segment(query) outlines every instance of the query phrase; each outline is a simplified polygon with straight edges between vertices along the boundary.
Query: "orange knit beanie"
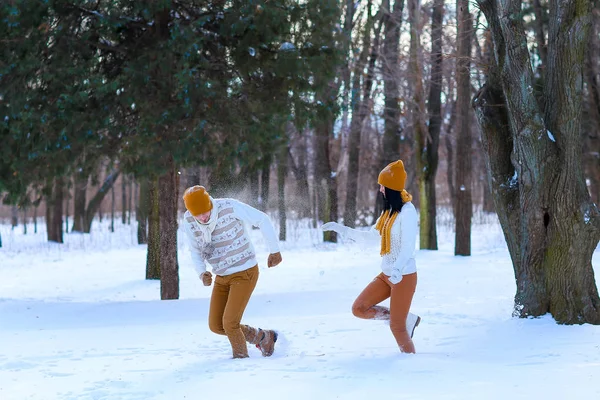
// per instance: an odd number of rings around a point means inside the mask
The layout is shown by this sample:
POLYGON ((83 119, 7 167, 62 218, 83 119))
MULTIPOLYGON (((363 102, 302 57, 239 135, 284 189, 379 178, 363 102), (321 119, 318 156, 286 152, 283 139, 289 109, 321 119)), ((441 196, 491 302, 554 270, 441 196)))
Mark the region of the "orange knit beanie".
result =
POLYGON ((400 192, 405 189, 405 184, 407 176, 403 163, 400 159, 387 165, 380 173, 378 177, 378 183, 390 189, 400 192))
POLYGON ((401 196, 403 202, 407 202, 412 201, 412 196, 409 192, 405 190, 405 184, 407 177, 403 162, 400 159, 387 165, 380 173, 378 177, 378 183, 390 189, 400 192, 401 196))
POLYGON ((183 197, 184 202, 187 209, 193 216, 196 216, 207 212, 211 210, 213 206, 208 193, 203 186, 195 185, 185 190, 183 197))

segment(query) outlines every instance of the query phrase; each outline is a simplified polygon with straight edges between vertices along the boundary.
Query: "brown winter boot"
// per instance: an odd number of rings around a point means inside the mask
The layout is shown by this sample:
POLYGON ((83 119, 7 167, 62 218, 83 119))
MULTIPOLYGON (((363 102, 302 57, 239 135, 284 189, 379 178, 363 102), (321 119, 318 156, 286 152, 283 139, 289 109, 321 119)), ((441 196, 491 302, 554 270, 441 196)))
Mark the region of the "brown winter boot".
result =
POLYGON ((268 357, 272 355, 274 351, 275 342, 277 341, 278 335, 276 331, 270 330, 265 330, 259 329, 258 331, 256 347, 259 349, 264 357, 268 357))

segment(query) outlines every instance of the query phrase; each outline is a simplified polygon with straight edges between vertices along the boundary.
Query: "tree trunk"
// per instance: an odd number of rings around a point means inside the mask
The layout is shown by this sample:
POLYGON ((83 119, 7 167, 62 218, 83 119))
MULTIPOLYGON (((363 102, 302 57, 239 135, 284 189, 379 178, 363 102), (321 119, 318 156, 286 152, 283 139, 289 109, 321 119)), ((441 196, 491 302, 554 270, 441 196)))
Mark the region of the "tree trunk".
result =
POLYGON ((287 231, 286 227, 287 219, 286 209, 285 192, 285 184, 287 172, 287 166, 288 152, 287 147, 283 146, 279 152, 279 156, 277 170, 278 192, 278 200, 279 222, 279 241, 286 241, 287 237, 287 231))
POLYGON ((27 208, 25 207, 22 208, 23 220, 23 234, 26 235, 27 235, 28 231, 27 226, 27 208))
POLYGON ((12 205, 14 206, 11 206, 11 230, 14 230, 18 225, 18 208, 16 205, 12 205))
POLYGON ((168 169, 166 173, 159 178, 159 201, 160 251, 160 264, 161 300, 179 299, 179 269, 177 255, 177 173, 173 159, 170 157, 168 161, 168 169))
POLYGON ((90 178, 85 174, 76 174, 74 177, 74 208, 73 225, 71 231, 74 232, 84 232, 85 220, 85 215, 86 197, 87 185, 90 178))
POLYGON ((540 68, 539 68, 543 75, 544 68, 547 63, 548 54, 545 37, 544 26, 547 16, 545 7, 542 5, 540 0, 533 0, 533 5, 535 16, 535 34, 537 45, 538 50, 538 54, 540 58, 540 68))
MULTIPOLYGON (((316 204, 318 212, 318 219, 325 222, 332 221, 337 221, 338 217, 337 192, 337 177, 331 165, 330 154, 330 139, 333 138, 334 116, 330 111, 333 106, 338 89, 328 86, 320 96, 324 109, 322 119, 316 123, 314 141, 314 148, 313 155, 316 181, 314 187, 316 194, 316 204)), ((337 236, 334 231, 323 232, 323 240, 327 242, 337 242, 337 236)))
POLYGON ((37 212, 39 204, 35 204, 34 206, 33 217, 32 215, 34 227, 34 234, 37 234, 37 212))
POLYGON ((110 230, 113 234, 114 232, 115 210, 116 207, 115 206, 116 201, 115 197, 114 184, 111 188, 111 219, 110 230))
POLYGON ((121 209, 122 213, 121 217, 122 223, 124 226, 127 222, 127 186, 128 188, 127 182, 126 175, 122 175, 122 192, 121 201, 122 205, 121 209))
POLYGON ((522 317, 537 316, 550 312, 557 322, 569 324, 593 323, 600 324, 600 300, 595 282, 591 259, 600 238, 600 211, 590 200, 583 175, 580 146, 584 56, 588 38, 590 17, 590 2, 579 0, 550 3, 548 43, 548 60, 545 76, 544 97, 551 100, 542 112, 532 91, 533 76, 523 20, 520 16, 521 2, 515 1, 477 0, 490 25, 494 40, 495 58, 498 62, 473 102, 481 128, 496 207, 513 262, 517 286, 515 298, 515 314, 522 317), (506 15, 516 16, 507 20, 506 15))
POLYGON ((299 139, 299 144, 296 146, 298 162, 295 162, 291 154, 288 154, 288 161, 295 177, 296 185, 294 204, 296 204, 298 209, 300 218, 309 218, 312 214, 311 210, 314 203, 310 194, 310 189, 308 179, 307 152, 306 139, 306 135, 302 135, 299 139))
POLYGON ((269 194, 270 173, 271 169, 271 159, 269 156, 261 170, 261 196, 260 209, 265 212, 268 210, 269 194))
POLYGON ((600 21, 599 17, 595 14, 592 27, 592 33, 586 53, 586 81, 588 96, 588 103, 591 129, 584 130, 583 135, 585 175, 590 180, 589 190, 592 202, 596 204, 600 204, 600 86, 598 82, 598 69, 599 25, 600 21))
MULTIPOLYGON (((147 188, 148 219, 147 242, 148 243, 147 250, 146 279, 153 280, 161 279, 160 236, 159 205, 159 183, 158 179, 151 179, 147 184, 141 183, 141 193, 142 195, 145 184, 147 188)), ((140 208, 142 208, 143 196, 140 195, 140 208)), ((138 227, 138 240, 140 236, 140 227, 142 221, 138 227)))
POLYGON ((456 192, 454 179, 455 165, 455 159, 454 154, 455 150, 453 139, 456 131, 455 127, 456 117, 456 101, 453 101, 451 105, 450 118, 445 134, 445 138, 444 142, 446 150, 446 173, 448 189, 448 196, 450 200, 453 215, 456 215, 456 192))
POLYGON ((148 179, 144 179, 140 182, 139 189, 139 197, 136 203, 136 218, 138 225, 137 232, 138 244, 148 244, 148 220, 151 210, 152 199, 151 184, 148 179))
POLYGON ((87 209, 85 213, 84 224, 84 233, 90 233, 94 215, 99 212, 102 201, 109 191, 113 186, 121 172, 120 170, 114 170, 108 175, 102 185, 98 191, 90 201, 88 205, 87 209))
POLYGON ((251 171, 249 173, 249 180, 248 180, 250 188, 250 205, 255 208, 260 208, 260 201, 259 197, 260 197, 259 175, 259 171, 251 167, 251 171))
POLYGON ((429 119, 428 134, 421 152, 420 186, 420 249, 438 250, 436 222, 437 218, 436 209, 436 187, 435 183, 438 165, 438 150, 442 119, 441 110, 441 94, 443 73, 442 66, 442 24, 444 12, 444 0, 434 0, 431 21, 432 30, 431 69, 431 77, 429 90, 428 109, 429 119))
MULTIPOLYGON (((314 157, 316 181, 315 186, 318 214, 318 219, 325 222, 332 221, 337 221, 338 216, 337 211, 337 181, 336 176, 332 170, 329 157, 329 139, 333 134, 333 120, 331 119, 320 123, 316 128, 314 157)), ((323 232, 323 240, 327 242, 337 242, 337 235, 333 232, 323 232)))
POLYGON ((393 8, 390 13, 390 0, 384 0, 384 31, 383 52, 382 56, 384 104, 384 132, 382 144, 380 167, 383 168, 388 164, 400 158, 400 139, 401 135, 400 128, 399 79, 400 60, 399 56, 400 34, 404 4, 404 0, 395 0, 393 8))
POLYGON ((131 216, 132 212, 134 186, 135 186, 134 179, 133 175, 130 175, 128 182, 128 189, 129 193, 128 193, 127 214, 127 224, 131 226, 131 216))
POLYGON ((375 37, 371 52, 367 75, 363 84, 362 99, 361 98, 361 79, 369 54, 369 50, 371 46, 371 31, 374 24, 374 19, 371 13, 372 4, 370 0, 367 6, 368 12, 367 21, 365 26, 362 46, 362 50, 355 68, 352 87, 352 95, 351 99, 352 115, 348 145, 348 158, 346 192, 346 198, 344 216, 344 225, 354 228, 357 216, 357 195, 360 160, 361 134, 364 122, 367 116, 370 102, 370 96, 373 83, 375 64, 378 56, 379 36, 382 27, 381 23, 375 33, 375 37))
POLYGON ((63 243, 63 233, 62 224, 64 193, 63 185, 65 179, 58 177, 54 179, 54 186, 52 191, 51 200, 49 203, 47 220, 48 226, 48 241, 63 243))
POLYGON ((473 29, 468 0, 457 0, 457 16, 458 24, 457 39, 458 43, 456 67, 457 85, 457 127, 456 134, 457 138, 455 180, 456 187, 455 238, 455 255, 471 256, 472 190, 472 143, 470 111, 470 64, 472 29, 473 29))

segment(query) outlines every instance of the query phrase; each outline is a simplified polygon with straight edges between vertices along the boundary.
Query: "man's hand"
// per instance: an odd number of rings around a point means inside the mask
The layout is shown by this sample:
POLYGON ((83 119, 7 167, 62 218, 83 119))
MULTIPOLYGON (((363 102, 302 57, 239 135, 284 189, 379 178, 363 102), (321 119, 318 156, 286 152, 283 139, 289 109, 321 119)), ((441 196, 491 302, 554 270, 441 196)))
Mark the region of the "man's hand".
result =
POLYGON ((279 251, 278 253, 273 253, 269 255, 267 263, 269 268, 276 266, 282 261, 282 257, 279 251))
POLYGON ((212 275, 209 271, 205 271, 199 276, 205 286, 210 286, 212 283, 212 275))

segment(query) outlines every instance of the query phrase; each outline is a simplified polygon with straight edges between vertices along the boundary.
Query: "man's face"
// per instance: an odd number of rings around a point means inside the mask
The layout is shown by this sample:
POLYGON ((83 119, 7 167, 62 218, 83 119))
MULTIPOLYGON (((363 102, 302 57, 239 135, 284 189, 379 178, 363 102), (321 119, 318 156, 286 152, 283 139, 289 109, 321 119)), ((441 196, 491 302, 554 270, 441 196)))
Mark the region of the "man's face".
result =
POLYGON ((209 221, 211 213, 212 210, 208 210, 210 211, 200 214, 194 216, 197 220, 204 224, 205 224, 209 221))

